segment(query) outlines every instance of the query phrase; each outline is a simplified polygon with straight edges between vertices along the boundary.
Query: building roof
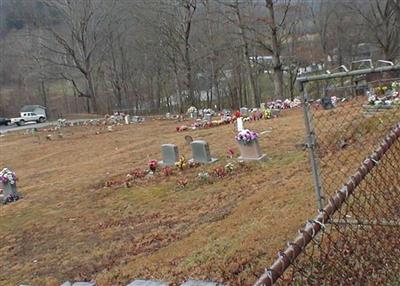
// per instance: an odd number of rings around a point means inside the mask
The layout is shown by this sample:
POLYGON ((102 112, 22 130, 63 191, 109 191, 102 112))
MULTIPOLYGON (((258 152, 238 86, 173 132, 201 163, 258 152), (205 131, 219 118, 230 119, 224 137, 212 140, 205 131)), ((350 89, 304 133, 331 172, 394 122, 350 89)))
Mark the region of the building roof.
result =
POLYGON ((37 108, 39 108, 46 109, 46 108, 40 105, 26 105, 22 107, 20 111, 21 112, 32 112, 37 108))

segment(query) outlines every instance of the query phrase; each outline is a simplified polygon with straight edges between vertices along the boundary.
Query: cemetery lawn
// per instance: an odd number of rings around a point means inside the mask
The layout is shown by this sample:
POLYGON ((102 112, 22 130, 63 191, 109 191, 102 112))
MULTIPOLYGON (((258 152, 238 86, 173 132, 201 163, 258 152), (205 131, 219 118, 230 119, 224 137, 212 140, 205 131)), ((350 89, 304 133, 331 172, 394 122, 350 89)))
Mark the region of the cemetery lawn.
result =
POLYGON ((147 119, 146 123, 114 127, 111 133, 104 127, 72 127, 64 129, 64 138, 58 138, 55 132, 52 140, 46 140, 47 131, 31 135, 12 133, 0 138, 0 166, 8 166, 15 170, 19 178, 18 187, 24 198, 18 202, 0 207, 0 285, 58 285, 65 281, 96 280, 97 285, 125 285, 137 278, 157 279, 174 283, 182 282, 185 278, 206 279, 223 282, 227 285, 250 285, 275 258, 278 251, 295 235, 298 228, 315 213, 316 205, 310 174, 307 152, 294 146, 304 142, 303 118, 301 109, 285 111, 279 119, 245 123, 246 128, 259 132, 272 128, 271 132, 261 135, 260 146, 272 159, 261 163, 250 163, 238 170, 236 174, 217 180, 212 184, 200 184, 195 178, 200 171, 211 171, 214 166, 223 166, 231 160, 227 158, 227 148, 233 148, 238 156, 238 148, 234 141, 235 130, 234 125, 177 133, 174 128, 180 124, 173 121, 147 119), (177 144, 181 153, 190 159, 190 146, 185 145, 184 135, 206 140, 210 145, 211 155, 221 158, 216 164, 184 170, 182 175, 177 171, 170 177, 160 177, 134 185, 130 188, 120 187, 103 188, 104 182, 112 178, 123 178, 134 168, 146 168, 149 159, 161 159, 160 145, 166 143, 177 144), (190 182, 184 190, 176 190, 176 180, 186 176, 190 182))

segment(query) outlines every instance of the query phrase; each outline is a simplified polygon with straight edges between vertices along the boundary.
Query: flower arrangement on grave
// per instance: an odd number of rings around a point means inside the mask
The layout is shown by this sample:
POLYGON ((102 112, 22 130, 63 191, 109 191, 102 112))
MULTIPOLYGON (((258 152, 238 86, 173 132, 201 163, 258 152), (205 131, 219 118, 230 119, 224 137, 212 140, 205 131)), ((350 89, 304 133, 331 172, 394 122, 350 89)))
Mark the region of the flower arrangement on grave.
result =
POLYGON ((199 162, 193 161, 189 161, 188 164, 189 168, 193 168, 197 167, 201 165, 199 162))
POLYGON ((182 170, 186 168, 187 164, 187 161, 185 157, 183 156, 181 156, 178 162, 175 163, 175 165, 178 169, 182 170))
POLYGON ((238 133, 235 137, 236 141, 240 144, 244 144, 245 145, 250 144, 256 141, 259 137, 258 133, 246 129, 239 132, 238 133))
POLYGON ((178 187, 183 189, 188 183, 188 179, 186 178, 181 178, 177 180, 177 183, 178 187))
POLYGON ((240 111, 236 111, 234 114, 236 118, 238 118, 242 116, 240 111))
POLYGON ((227 153, 228 158, 232 159, 235 153, 235 152, 232 148, 228 148, 227 153))
POLYGON ((155 172, 158 166, 158 161, 153 159, 149 161, 148 165, 149 169, 153 172, 155 172))
POLYGON ((200 181, 207 182, 209 180, 209 176, 210 177, 208 172, 201 172, 199 173, 198 173, 197 177, 200 181))
POLYGON ((227 174, 224 168, 220 166, 218 166, 214 168, 213 171, 214 175, 219 178, 222 178, 226 176, 227 174))
POLYGON ((165 176, 168 177, 166 176, 171 176, 173 173, 173 169, 169 166, 165 166, 165 167, 161 169, 161 173, 165 176))
POLYGON ((143 178, 146 176, 146 172, 141 169, 137 168, 138 169, 134 169, 131 174, 132 175, 134 179, 138 179, 143 178))
POLYGON ((398 90, 400 87, 400 82, 399 82, 393 81, 395 82, 392 82, 391 86, 393 90, 398 90))
POLYGON ((229 163, 225 165, 224 168, 224 169, 226 173, 230 173, 234 171, 235 168, 233 163, 229 163))
POLYGON ((3 204, 5 204, 13 202, 19 200, 20 197, 16 194, 10 194, 5 200, 4 202, 3 200, 3 204))
POLYGON ((188 108, 187 113, 188 114, 192 113, 197 112, 197 108, 193 106, 192 106, 188 108))
POLYGON ((12 171, 7 168, 4 168, 0 173, 0 180, 1 180, 3 184, 9 184, 14 185, 16 183, 17 179, 15 172, 12 171))
POLYGON ((380 85, 382 86, 377 86, 374 90, 375 93, 379 95, 384 95, 388 88, 388 86, 384 85, 380 85))

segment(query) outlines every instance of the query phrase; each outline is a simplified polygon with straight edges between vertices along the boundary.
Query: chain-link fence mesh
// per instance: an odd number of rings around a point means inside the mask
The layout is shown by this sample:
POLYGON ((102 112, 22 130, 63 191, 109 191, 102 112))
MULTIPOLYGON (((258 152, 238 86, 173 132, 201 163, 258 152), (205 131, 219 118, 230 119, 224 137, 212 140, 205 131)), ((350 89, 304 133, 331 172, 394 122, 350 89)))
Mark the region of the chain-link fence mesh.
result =
POLYGON ((280 252, 276 261, 260 278, 255 285, 271 285, 275 283, 279 285, 400 285, 400 110, 398 93, 397 77, 383 81, 367 82, 362 90, 353 85, 355 79, 347 80, 331 78, 316 86, 320 89, 316 92, 312 81, 304 91, 305 115, 309 139, 307 144, 315 164, 314 183, 318 194, 322 194, 322 203, 317 207, 321 210, 316 218, 307 222, 293 242, 289 243, 285 251, 280 252))
POLYGON ((341 87, 337 87, 337 82, 329 81, 320 93, 326 95, 319 103, 310 105, 311 120, 314 127, 317 142, 316 151, 319 163, 322 187, 325 197, 329 198, 334 192, 340 188, 344 181, 356 168, 365 157, 372 152, 382 138, 400 119, 400 105, 392 104, 394 95, 397 91, 397 87, 392 89, 392 83, 400 81, 397 77, 389 80, 375 81, 367 84, 361 95, 353 85, 341 87), (377 102, 380 98, 388 98, 383 102, 377 102), (332 108, 327 110, 324 108, 332 108))

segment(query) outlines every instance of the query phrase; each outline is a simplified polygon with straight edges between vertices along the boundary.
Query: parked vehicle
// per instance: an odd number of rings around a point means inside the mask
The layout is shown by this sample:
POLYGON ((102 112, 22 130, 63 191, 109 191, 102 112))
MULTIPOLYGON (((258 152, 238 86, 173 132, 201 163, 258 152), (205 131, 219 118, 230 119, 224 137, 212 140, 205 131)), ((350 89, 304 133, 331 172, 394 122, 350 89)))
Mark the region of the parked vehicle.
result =
POLYGON ((21 113, 21 117, 13 118, 11 119, 11 123, 15 123, 16 125, 21 126, 28 122, 33 122, 42 123, 46 121, 46 116, 42 114, 38 114, 31 112, 27 112, 25 113, 21 113))
POLYGON ((2 125, 6 125, 6 126, 10 124, 11 124, 11 119, 2 117, 0 117, 0 126, 2 125))

